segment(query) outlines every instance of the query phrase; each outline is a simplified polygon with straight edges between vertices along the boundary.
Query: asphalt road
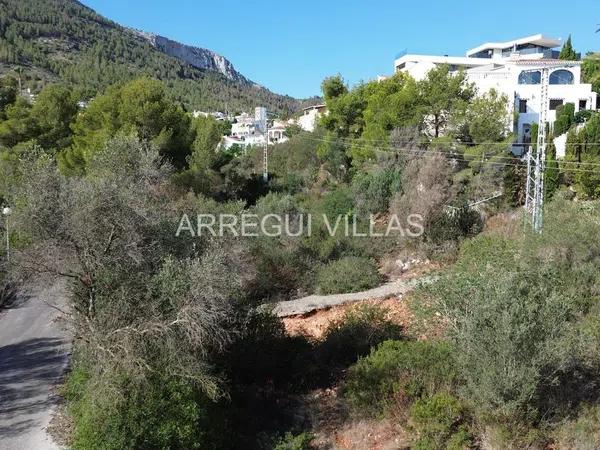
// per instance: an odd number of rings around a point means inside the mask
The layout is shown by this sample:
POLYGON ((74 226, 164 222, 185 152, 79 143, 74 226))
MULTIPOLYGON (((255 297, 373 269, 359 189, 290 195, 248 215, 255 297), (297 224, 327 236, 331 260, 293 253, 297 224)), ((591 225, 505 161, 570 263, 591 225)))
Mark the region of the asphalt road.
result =
POLYGON ((48 303, 64 307, 65 301, 64 290, 61 284, 54 284, 22 295, 11 305, 0 312, 0 450, 52 450, 61 448, 51 440, 45 429, 49 425, 57 401, 55 389, 67 366, 70 352, 70 343, 68 338, 64 319, 60 312, 48 305, 48 303))

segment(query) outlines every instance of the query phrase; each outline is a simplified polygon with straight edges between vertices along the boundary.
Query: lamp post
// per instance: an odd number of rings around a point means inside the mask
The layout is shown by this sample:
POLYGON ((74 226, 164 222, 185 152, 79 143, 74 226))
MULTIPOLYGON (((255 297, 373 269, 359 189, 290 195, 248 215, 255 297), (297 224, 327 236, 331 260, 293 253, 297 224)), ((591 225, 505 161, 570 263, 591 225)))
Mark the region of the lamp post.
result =
POLYGON ((5 207, 2 209, 2 213, 5 218, 6 244, 6 248, 7 262, 10 263, 10 248, 9 227, 9 216, 11 215, 12 211, 10 207, 5 207))

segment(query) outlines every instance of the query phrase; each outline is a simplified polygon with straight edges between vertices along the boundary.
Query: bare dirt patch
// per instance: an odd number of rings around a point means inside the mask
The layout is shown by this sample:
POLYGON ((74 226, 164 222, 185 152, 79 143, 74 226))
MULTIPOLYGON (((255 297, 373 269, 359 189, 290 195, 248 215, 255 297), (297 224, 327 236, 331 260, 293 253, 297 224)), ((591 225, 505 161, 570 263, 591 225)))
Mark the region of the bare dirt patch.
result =
POLYGON ((303 335, 311 339, 318 340, 322 338, 325 332, 331 324, 340 320, 346 313, 363 305, 379 306, 387 310, 386 315, 389 320, 401 326, 406 329, 410 326, 414 317, 409 307, 402 297, 394 297, 383 300, 366 300, 315 311, 309 314, 289 317, 282 319, 287 333, 292 336, 303 335))
MULTIPOLYGON (((349 413, 342 395, 343 381, 338 381, 333 387, 316 389, 303 397, 304 413, 310 423, 315 437, 313 444, 318 449, 363 450, 396 450, 409 449, 411 445, 411 434, 403 426, 406 420, 393 414, 383 419, 353 419, 349 413)), ((414 299, 412 291, 382 299, 365 299, 317 310, 304 314, 286 317, 281 319, 288 334, 293 336, 302 335, 313 341, 322 340, 328 328, 337 323, 349 312, 365 305, 379 307, 385 310, 386 318, 404 329, 405 334, 417 339, 425 339, 434 338, 441 333, 444 327, 443 320, 434 319, 432 323, 424 324, 410 307, 414 299)), ((419 265, 395 278, 399 280, 408 280, 423 277, 440 268, 440 264, 428 262, 419 265)))
MULTIPOLYGON (((377 306, 386 309, 386 318, 405 329, 414 337, 419 339, 426 338, 415 328, 416 319, 409 305, 410 292, 402 295, 391 296, 385 299, 366 299, 315 310, 309 313, 285 317, 281 318, 286 331, 291 336, 303 335, 310 339, 317 340, 321 339, 329 326, 338 321, 348 312, 364 305, 377 306)), ((409 281, 423 277, 441 268, 439 263, 427 261, 415 266, 409 271, 395 278, 395 280, 409 281)))
POLYGON ((357 450, 395 450, 409 448, 410 441, 406 432, 396 421, 387 419, 381 420, 367 420, 353 421, 348 418, 348 413, 340 396, 340 391, 339 387, 323 389, 318 389, 309 394, 306 400, 309 405, 309 412, 314 429, 315 438, 312 443, 317 448, 357 450))

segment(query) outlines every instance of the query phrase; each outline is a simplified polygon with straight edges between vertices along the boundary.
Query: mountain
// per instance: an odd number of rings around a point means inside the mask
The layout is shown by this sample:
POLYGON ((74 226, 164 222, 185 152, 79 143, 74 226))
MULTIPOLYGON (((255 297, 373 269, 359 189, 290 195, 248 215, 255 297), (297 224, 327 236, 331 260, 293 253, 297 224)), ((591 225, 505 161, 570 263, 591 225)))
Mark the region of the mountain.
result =
POLYGON ((288 96, 278 95, 251 81, 237 71, 227 59, 209 50, 182 44, 161 36, 124 27, 98 14, 90 8, 75 0, 0 0, 0 73, 22 73, 24 84, 36 91, 47 82, 62 82, 80 90, 82 97, 89 97, 113 84, 141 76, 150 76, 164 81, 171 96, 189 109, 238 111, 251 110, 254 106, 263 105, 276 112, 290 112, 299 109, 301 101, 288 96))
POLYGON ((162 52, 179 60, 187 63, 196 68, 220 73, 231 80, 249 84, 254 84, 240 73, 236 71, 231 62, 222 56, 210 50, 202 48, 186 45, 159 35, 154 34, 132 29, 133 33, 147 40, 156 48, 162 52))

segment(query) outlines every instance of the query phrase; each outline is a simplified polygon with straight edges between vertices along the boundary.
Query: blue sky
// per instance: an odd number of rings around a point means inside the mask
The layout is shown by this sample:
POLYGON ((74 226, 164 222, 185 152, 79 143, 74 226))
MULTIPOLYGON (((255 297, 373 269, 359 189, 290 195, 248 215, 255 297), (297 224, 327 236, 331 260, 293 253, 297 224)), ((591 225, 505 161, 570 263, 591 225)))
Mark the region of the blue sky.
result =
POLYGON ((228 58, 242 74, 276 92, 301 97, 319 94, 321 81, 327 76, 339 73, 351 84, 393 72, 394 56, 405 48, 411 53, 452 54, 461 55, 468 49, 487 41, 508 40, 541 32, 548 35, 565 39, 571 32, 576 51, 600 50, 600 33, 594 33, 600 20, 599 0, 575 0, 571 1, 547 0, 543 2, 508 0, 501 2, 466 0, 453 1, 431 0, 427 1, 307 0, 252 1, 230 0, 82 0, 85 4, 111 19, 124 25, 154 32, 184 43, 211 49, 228 58))

